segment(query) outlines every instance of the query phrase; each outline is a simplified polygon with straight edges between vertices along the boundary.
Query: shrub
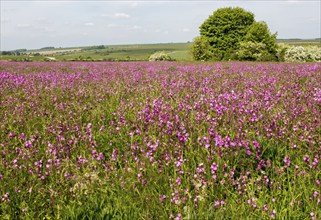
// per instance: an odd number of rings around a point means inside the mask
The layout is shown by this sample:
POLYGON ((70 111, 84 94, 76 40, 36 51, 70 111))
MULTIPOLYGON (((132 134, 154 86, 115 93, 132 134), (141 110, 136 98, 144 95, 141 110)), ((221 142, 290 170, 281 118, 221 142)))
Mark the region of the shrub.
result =
POLYGON ((282 62, 285 61, 285 54, 289 47, 289 46, 286 45, 282 43, 278 43, 280 44, 277 44, 276 51, 276 56, 279 62, 280 61, 282 62))
POLYGON ((44 61, 49 62, 53 62, 57 60, 53 57, 46 57, 45 56, 44 61))
POLYGON ((267 52, 274 55, 276 54, 276 47, 277 49, 276 39, 277 33, 271 34, 271 33, 266 23, 264 22, 254 22, 250 27, 246 34, 244 38, 244 41, 249 41, 257 43, 263 43, 267 52))
POLYGON ((213 55, 212 54, 210 50, 211 47, 207 38, 203 37, 204 36, 200 36, 195 38, 191 47, 191 52, 194 59, 195 60, 202 61, 206 61, 211 59, 213 55))
POLYGON ((300 46, 291 46, 293 47, 289 47, 285 52, 284 59, 286 62, 320 62, 321 60, 321 50, 319 47, 315 46, 306 47, 300 46))
POLYGON ((305 48, 308 55, 308 59, 307 61, 317 62, 321 62, 321 48, 317 46, 310 46, 305 48))
POLYGON ((149 57, 149 61, 173 61, 173 59, 167 54, 163 51, 159 51, 161 52, 157 52, 153 54, 149 57))
POLYGON ((261 42, 255 42, 250 41, 246 42, 241 42, 240 45, 239 49, 236 52, 236 59, 238 60, 257 61, 276 61, 277 59, 276 55, 270 53, 267 48, 267 45, 261 42))

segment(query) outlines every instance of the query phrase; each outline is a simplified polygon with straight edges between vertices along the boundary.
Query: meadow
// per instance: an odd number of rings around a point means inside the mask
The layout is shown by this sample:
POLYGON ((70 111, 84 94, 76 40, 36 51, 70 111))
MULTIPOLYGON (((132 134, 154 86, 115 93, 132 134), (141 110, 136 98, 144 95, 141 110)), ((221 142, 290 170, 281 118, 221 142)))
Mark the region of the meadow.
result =
MULTIPOLYGON (((0 61, 48 61, 46 57, 51 57, 58 61, 99 61, 97 62, 106 61, 147 61, 152 54, 159 51, 163 51, 176 61, 193 61, 192 53, 190 51, 192 43, 189 42, 185 43, 170 43, 148 44, 111 45, 90 46, 57 48, 51 47, 47 47, 39 49, 29 50, 24 51, 17 55, 0 55, 0 61)), ((321 47, 321 39, 315 39, 305 40, 299 39, 280 39, 276 42, 291 46, 301 46, 305 47, 310 46, 316 46, 321 47)))
POLYGON ((22 54, 18 55, 2 55, 0 60, 19 61, 44 61, 46 57, 53 57, 59 61, 141 61, 148 60, 149 56, 158 51, 164 51, 170 55, 173 59, 181 61, 192 61, 192 55, 189 50, 190 50, 191 43, 161 43, 159 44, 143 44, 121 45, 111 45, 89 46, 84 47, 64 48, 41 49, 35 50, 31 50, 27 51, 22 54))
POLYGON ((277 42, 279 43, 283 43, 287 45, 294 46, 316 46, 321 47, 321 38, 317 38, 315 39, 309 39, 311 40, 305 39, 278 39, 277 42))
POLYGON ((321 71, 320 63, 295 64, 230 62, 221 63, 137 62, 62 62, 44 63, 0 62, 0 219, 231 219, 321 219, 321 71))

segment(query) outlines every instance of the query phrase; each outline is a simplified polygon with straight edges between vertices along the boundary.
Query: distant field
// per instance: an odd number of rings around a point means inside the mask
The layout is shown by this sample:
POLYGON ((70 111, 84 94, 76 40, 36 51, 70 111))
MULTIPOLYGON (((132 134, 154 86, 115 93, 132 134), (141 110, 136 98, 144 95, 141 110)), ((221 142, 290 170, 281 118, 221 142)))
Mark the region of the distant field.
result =
POLYGON ((321 38, 317 39, 306 40, 298 39, 278 39, 277 41, 278 43, 282 43, 290 45, 299 46, 317 46, 321 47, 321 38))
POLYGON ((82 50, 79 48, 75 48, 77 49, 64 49, 52 50, 38 51, 38 50, 34 52, 31 52, 31 54, 35 54, 38 53, 42 55, 49 55, 56 54, 65 53, 67 52, 74 53, 82 50))
POLYGON ((120 60, 125 61, 129 60, 140 61, 148 60, 149 56, 154 53, 158 51, 164 51, 169 54, 175 59, 181 61, 188 61, 192 60, 191 54, 189 53, 190 43, 168 43, 164 44, 150 44, 116 45, 90 46, 86 47, 72 48, 62 48, 43 50, 33 50, 27 51, 25 55, 13 56, 11 55, 1 56, 1 60, 24 61, 39 61, 44 60, 47 55, 49 55, 57 60, 75 61, 79 60, 88 61, 109 61, 120 60))
MULTIPOLYGON (((17 61, 44 61, 48 55, 58 61, 141 61, 148 60, 150 55, 158 51, 164 51, 170 55, 174 59, 178 61, 192 61, 192 57, 190 53, 190 49, 191 43, 161 43, 157 44, 142 44, 120 45, 112 45, 90 46, 84 47, 62 48, 52 48, 26 51, 23 55, 9 55, 1 56, 0 60, 17 61)), ((280 39, 276 42, 298 46, 321 46, 321 39, 302 40, 300 39, 280 39)))

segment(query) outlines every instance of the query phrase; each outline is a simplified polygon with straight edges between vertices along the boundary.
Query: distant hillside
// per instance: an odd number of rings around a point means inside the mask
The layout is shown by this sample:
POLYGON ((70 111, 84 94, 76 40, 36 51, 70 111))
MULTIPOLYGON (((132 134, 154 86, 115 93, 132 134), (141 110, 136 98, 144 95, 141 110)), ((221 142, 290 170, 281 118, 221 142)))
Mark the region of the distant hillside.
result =
POLYGON ((56 60, 67 60, 71 61, 84 60, 88 61, 92 60, 99 61, 113 61, 117 60, 130 61, 135 61, 148 60, 149 56, 154 53, 158 51, 164 51, 170 55, 173 59, 181 61, 188 61, 192 60, 191 53, 190 55, 189 50, 191 43, 157 43, 155 44, 139 44, 117 45, 108 45, 88 46, 68 48, 56 48, 50 47, 47 51, 43 48, 36 50, 31 50, 27 51, 27 55, 31 56, 32 60, 41 60, 45 56, 49 55, 56 58, 56 60))
MULTIPOLYGON (((91 46, 69 47, 61 48, 63 47, 44 47, 39 49, 29 50, 2 51, 1 54, 0 60, 23 61, 44 61, 48 56, 58 61, 60 60, 67 61, 139 61, 148 60, 150 55, 158 51, 164 51, 170 55, 174 59, 180 61, 192 61, 190 50, 191 43, 156 43, 154 44, 139 44, 117 45, 95 45, 91 46)), ((277 39, 277 43, 282 43, 290 45, 303 46, 315 45, 321 47, 321 37, 316 39, 277 39)))
POLYGON ((309 39, 300 39, 294 38, 292 39, 277 39, 277 42, 282 43, 283 43, 291 45, 295 45, 299 46, 299 45, 303 46, 312 45, 321 46, 321 38, 309 39))

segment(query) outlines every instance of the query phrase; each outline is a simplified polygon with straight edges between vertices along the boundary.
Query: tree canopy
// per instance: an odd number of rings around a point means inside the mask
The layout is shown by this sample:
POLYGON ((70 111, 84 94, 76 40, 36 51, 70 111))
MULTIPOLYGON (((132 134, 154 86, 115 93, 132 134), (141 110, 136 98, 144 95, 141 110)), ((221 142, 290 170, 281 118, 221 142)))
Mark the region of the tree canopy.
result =
POLYGON ((265 22, 256 22, 254 18, 254 14, 239 7, 232 8, 233 7, 221 8, 213 12, 213 14, 208 17, 200 27, 200 38, 195 38, 192 48, 193 57, 197 60, 201 60, 201 55, 195 56, 195 52, 200 52, 195 49, 197 44, 199 47, 201 44, 203 50, 208 47, 209 48, 204 57, 209 59, 220 60, 238 59, 237 52, 241 46, 243 51, 250 44, 253 46, 258 46, 258 51, 264 49, 264 52, 269 54, 276 53, 276 34, 271 34, 265 22), (243 46, 247 43, 246 47, 243 46))

